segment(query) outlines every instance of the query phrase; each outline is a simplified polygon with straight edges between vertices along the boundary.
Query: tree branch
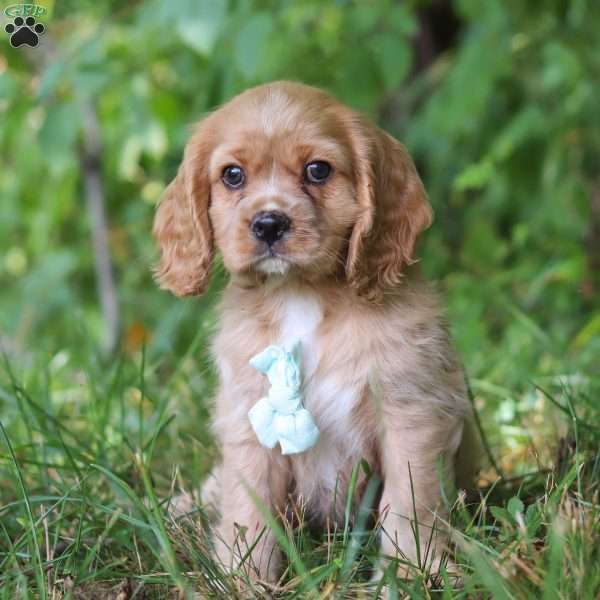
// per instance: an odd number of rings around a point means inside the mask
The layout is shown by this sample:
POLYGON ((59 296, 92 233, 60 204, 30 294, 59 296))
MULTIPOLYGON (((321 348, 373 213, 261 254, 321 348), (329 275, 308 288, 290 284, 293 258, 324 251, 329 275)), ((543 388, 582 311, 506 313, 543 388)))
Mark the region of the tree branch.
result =
POLYGON ((110 254, 107 223, 105 207, 105 198, 104 187, 101 174, 102 170, 101 160, 102 154, 102 149, 99 124, 95 108, 90 100, 85 99, 82 104, 82 125, 83 153, 81 159, 81 168, 85 190, 87 208, 90 224, 94 254, 96 279, 100 304, 106 327, 105 338, 103 345, 106 353, 113 353, 117 348, 120 337, 120 313, 110 254))
MULTIPOLYGON (((106 329, 102 346, 105 353, 112 354, 117 348, 120 339, 121 325, 120 312, 110 253, 108 229, 105 206, 105 195, 102 174, 102 147, 100 129, 96 111, 92 101, 88 98, 81 98, 81 109, 83 150, 80 156, 80 164, 85 192, 85 197, 94 253, 95 273, 99 303, 106 329)), ((42 42, 44 61, 39 61, 40 53, 34 53, 27 49, 25 53, 30 62, 37 70, 60 58, 58 49, 50 35, 45 35, 42 42)))

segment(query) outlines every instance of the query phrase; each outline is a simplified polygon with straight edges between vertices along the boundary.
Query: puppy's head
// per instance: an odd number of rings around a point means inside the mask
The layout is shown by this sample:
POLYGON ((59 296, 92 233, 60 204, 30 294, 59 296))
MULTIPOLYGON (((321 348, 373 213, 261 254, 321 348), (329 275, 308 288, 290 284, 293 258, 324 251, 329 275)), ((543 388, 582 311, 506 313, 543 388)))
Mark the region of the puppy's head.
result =
POLYGON ((287 81, 255 87, 236 97, 200 123, 189 142, 177 176, 168 187, 155 217, 154 232, 162 251, 157 276, 162 286, 182 296, 199 294, 206 288, 215 245, 220 250, 226 268, 235 276, 251 276, 255 282, 271 277, 337 278, 345 280, 362 294, 375 299, 387 288, 398 283, 404 267, 412 262, 416 236, 431 223, 431 210, 413 163, 402 146, 393 138, 320 90, 287 81))

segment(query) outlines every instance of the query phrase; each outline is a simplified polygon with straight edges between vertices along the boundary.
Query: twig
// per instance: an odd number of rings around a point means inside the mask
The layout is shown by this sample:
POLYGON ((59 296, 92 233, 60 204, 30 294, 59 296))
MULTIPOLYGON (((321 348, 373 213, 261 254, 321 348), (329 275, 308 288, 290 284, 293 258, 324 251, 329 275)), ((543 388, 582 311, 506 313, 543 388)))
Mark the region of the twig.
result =
POLYGON ((465 370, 465 383, 467 390, 468 398, 472 407, 472 410, 475 423, 477 429, 485 451, 490 463, 498 475, 502 480, 506 479, 505 475, 495 459, 488 442, 477 410, 475 405, 475 401, 468 377, 465 370))
POLYGON ((86 203, 89 216, 93 243, 96 278, 100 303, 106 327, 104 349, 108 353, 113 353, 117 347, 120 335, 120 314, 110 255, 108 236, 108 229, 105 208, 105 199, 104 188, 101 176, 101 160, 102 152, 99 123, 95 109, 90 100, 84 99, 81 106, 82 118, 83 154, 81 160, 81 164, 86 196, 86 203))
MULTIPOLYGON (((101 310, 106 327, 102 350, 111 355, 117 348, 120 337, 120 312, 114 279, 109 247, 104 188, 102 177, 102 149, 100 128, 95 107, 90 99, 81 96, 82 137, 83 151, 80 158, 81 172, 85 189, 86 203, 92 239, 97 287, 101 310)), ((42 42, 44 51, 42 61, 39 53, 26 49, 25 56, 37 69, 44 68, 49 64, 61 59, 58 48, 50 35, 45 35, 42 42)))
POLYGON ((484 487, 488 488, 492 486, 492 485, 496 486, 498 483, 502 485, 513 484, 517 482, 536 477, 542 475, 546 475, 550 473, 554 472, 553 469, 547 468, 542 468, 536 471, 533 471, 520 475, 508 477, 504 477, 500 482, 496 482, 484 487))
POLYGON ((589 300, 592 300, 600 287, 600 178, 591 185, 589 196, 589 209, 588 230, 584 239, 587 256, 587 273, 582 288, 583 295, 589 300))

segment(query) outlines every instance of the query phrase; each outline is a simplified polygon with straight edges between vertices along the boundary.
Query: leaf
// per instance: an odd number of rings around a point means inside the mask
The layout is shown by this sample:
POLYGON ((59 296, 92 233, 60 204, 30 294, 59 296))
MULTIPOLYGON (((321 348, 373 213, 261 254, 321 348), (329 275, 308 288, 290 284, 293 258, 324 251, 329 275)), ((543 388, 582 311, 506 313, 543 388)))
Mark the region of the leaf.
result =
POLYGON ((240 30, 235 42, 235 49, 234 58, 236 66, 247 79, 252 79, 257 75, 261 62, 268 49, 268 41, 273 29, 273 21, 271 16, 266 13, 259 13, 249 18, 245 24, 240 30))
POLYGON ((362 47, 356 45, 345 50, 346 59, 335 72, 335 81, 333 91, 351 105, 362 110, 367 111, 373 107, 377 98, 380 94, 381 80, 373 54, 365 51, 362 47))
POLYGON ((384 18, 387 25, 396 33, 406 36, 412 36, 417 33, 419 26, 414 11, 405 3, 395 3, 392 10, 388 11, 385 11, 384 18))
POLYGON ((508 523, 512 523, 513 521, 512 517, 509 511, 503 507, 495 506, 490 506, 490 511, 494 518, 501 522, 508 523))
POLYGON ((542 522, 542 517, 541 512, 537 504, 532 504, 527 507, 525 514, 525 521, 529 535, 531 536, 535 536, 542 522))
POLYGON ((579 59, 576 53, 574 52, 563 43, 553 40, 545 45, 543 49, 544 61, 545 62, 542 73, 542 82, 545 89, 550 92, 555 91, 559 88, 568 86, 572 87, 577 80, 581 77, 581 67, 579 59))
POLYGON ((201 0, 192 3, 188 11, 180 16, 177 23, 177 32, 184 43, 201 54, 206 55, 210 54, 224 26, 226 15, 227 3, 223 1, 217 2, 210 0, 201 0))
POLYGON ((62 83, 63 84, 68 72, 68 66, 64 61, 58 60, 50 62, 44 69, 41 76, 39 84, 37 88, 38 96, 42 101, 54 95, 62 83))
POLYGON ((457 175, 453 183, 454 189, 458 191, 465 191, 471 189, 476 189, 484 187, 490 180, 493 174, 493 164, 488 158, 481 161, 470 165, 457 175))
POLYGON ((571 345, 572 349, 580 349, 586 346, 589 342, 598 337, 600 337, 600 312, 592 316, 580 330, 575 337, 571 345))
POLYGON ((472 264, 484 269, 488 269, 493 265, 499 265, 507 253, 506 242, 500 238, 496 230, 495 224, 488 220, 480 219, 476 227, 469 228, 466 232, 461 253, 468 264, 472 264))
POLYGON ((381 33, 374 38, 370 44, 375 59, 379 65, 381 75, 387 89, 392 89, 398 86, 404 79, 408 73, 411 63, 411 54, 410 49, 406 41, 398 35, 387 33, 381 33))
POLYGON ((374 4, 366 3, 357 3, 353 10, 348 12, 347 21, 347 26, 357 35, 362 35, 367 34, 373 30, 377 25, 381 17, 381 8, 374 4))
POLYGON ((499 162, 507 159, 519 148, 531 139, 544 134, 547 129, 547 121, 542 111, 536 106, 528 106, 521 111, 507 123, 506 123, 498 136, 494 141, 490 154, 493 158, 494 162, 499 162))
POLYGON ((58 173, 72 165, 74 157, 74 145, 80 126, 78 106, 73 102, 64 102, 51 105, 47 111, 45 120, 39 134, 39 140, 50 167, 54 172, 58 173))
MULTIPOLYGON (((139 23, 150 28, 154 31, 166 31, 166 28, 172 28, 184 44, 201 55, 210 55, 226 23, 229 4, 227 0, 216 2, 212 0, 172 0, 168 2, 145 2, 138 13, 139 23)), ((164 36, 166 40, 169 36, 164 36)))
POLYGON ((517 516, 519 514, 523 515, 525 508, 523 503, 517 496, 510 498, 507 504, 507 511, 516 522, 517 516))

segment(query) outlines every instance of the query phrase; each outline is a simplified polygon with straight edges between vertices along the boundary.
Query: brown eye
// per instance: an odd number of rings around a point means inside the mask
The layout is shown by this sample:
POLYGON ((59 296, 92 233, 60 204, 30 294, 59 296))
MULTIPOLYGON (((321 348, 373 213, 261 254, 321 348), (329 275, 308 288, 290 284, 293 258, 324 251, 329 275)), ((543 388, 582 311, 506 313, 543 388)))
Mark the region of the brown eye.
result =
POLYGON ((242 168, 236 165, 230 165, 223 170, 222 176, 222 180, 226 186, 232 189, 236 189, 241 187, 245 181, 245 174, 242 168))
POLYGON ((305 178, 309 183, 318 184, 324 183, 330 175, 332 170, 330 164, 324 161, 315 161, 307 164, 305 167, 305 178))

